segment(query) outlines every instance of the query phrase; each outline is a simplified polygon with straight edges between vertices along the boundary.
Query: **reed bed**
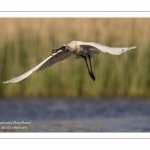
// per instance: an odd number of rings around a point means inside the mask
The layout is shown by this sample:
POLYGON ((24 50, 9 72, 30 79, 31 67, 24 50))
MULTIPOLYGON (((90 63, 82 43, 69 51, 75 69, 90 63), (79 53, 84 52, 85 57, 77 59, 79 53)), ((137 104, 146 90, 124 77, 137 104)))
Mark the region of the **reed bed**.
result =
POLYGON ((126 96, 135 97, 145 97, 150 96, 150 18, 33 18, 11 18, 5 19, 1 18, 0 21, 0 96, 9 97, 78 97, 104 97, 115 96, 122 97, 126 96), (95 83, 88 75, 84 60, 75 60, 73 56, 66 60, 56 64, 42 71, 36 72, 21 82, 13 84, 3 84, 2 82, 15 76, 17 76, 29 70, 51 54, 51 50, 59 47, 63 44, 68 43, 73 40, 94 41, 106 45, 114 47, 137 46, 138 48, 118 56, 102 53, 92 60, 93 68, 96 78, 95 83))

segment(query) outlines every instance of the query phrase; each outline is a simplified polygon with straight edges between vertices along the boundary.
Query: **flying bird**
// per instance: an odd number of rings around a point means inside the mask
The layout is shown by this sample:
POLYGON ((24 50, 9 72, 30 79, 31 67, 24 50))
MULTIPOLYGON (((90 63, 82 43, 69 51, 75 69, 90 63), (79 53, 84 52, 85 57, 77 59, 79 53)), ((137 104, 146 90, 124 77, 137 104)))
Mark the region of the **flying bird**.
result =
POLYGON ((109 53, 113 55, 119 55, 129 50, 137 48, 135 47, 137 46, 130 47, 126 47, 120 48, 110 47, 93 42, 92 42, 73 41, 69 43, 61 46, 60 48, 53 50, 52 51, 52 55, 51 55, 44 60, 39 64, 27 72, 17 77, 15 77, 11 79, 4 82, 2 83, 13 83, 18 82, 26 78, 31 74, 36 71, 42 70, 56 63, 68 58, 69 57, 73 54, 77 56, 74 58, 78 59, 83 58, 85 61, 87 67, 88 73, 93 80, 95 81, 95 77, 92 68, 91 58, 93 58, 99 54, 100 54, 101 51, 105 53, 109 53), (88 62, 89 59, 89 64, 88 62))

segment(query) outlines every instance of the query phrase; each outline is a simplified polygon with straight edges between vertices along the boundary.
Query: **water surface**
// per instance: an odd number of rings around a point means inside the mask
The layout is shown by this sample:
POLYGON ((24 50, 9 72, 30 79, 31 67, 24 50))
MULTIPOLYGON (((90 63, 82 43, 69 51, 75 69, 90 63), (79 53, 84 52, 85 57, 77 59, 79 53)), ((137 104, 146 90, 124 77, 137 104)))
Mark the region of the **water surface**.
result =
POLYGON ((0 130, 2 132, 150 132, 150 99, 148 98, 115 98, 101 98, 97 99, 87 98, 43 98, 34 99, 24 98, 16 98, 12 99, 0 98, 0 123, 1 121, 0 130), (6 123, 11 122, 11 125, 6 123), (28 122, 30 124, 24 124, 28 122))

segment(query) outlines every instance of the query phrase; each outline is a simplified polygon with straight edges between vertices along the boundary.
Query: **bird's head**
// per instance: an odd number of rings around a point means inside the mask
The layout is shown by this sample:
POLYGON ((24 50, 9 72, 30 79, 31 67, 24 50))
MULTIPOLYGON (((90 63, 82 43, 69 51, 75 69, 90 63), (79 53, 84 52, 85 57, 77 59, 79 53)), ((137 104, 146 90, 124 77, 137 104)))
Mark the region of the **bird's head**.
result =
POLYGON ((53 50, 53 54, 55 52, 59 52, 57 51, 62 50, 66 52, 72 52, 73 51, 72 48, 67 45, 62 45, 61 47, 55 50, 53 50))

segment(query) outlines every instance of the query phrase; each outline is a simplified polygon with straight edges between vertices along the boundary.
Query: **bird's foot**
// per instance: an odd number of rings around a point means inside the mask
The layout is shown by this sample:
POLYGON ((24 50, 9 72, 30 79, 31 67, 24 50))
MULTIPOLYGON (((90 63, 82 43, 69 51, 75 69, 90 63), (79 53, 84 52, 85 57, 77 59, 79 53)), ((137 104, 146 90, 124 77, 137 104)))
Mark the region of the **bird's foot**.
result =
POLYGON ((90 77, 95 81, 95 77, 93 73, 94 72, 89 72, 90 77))

